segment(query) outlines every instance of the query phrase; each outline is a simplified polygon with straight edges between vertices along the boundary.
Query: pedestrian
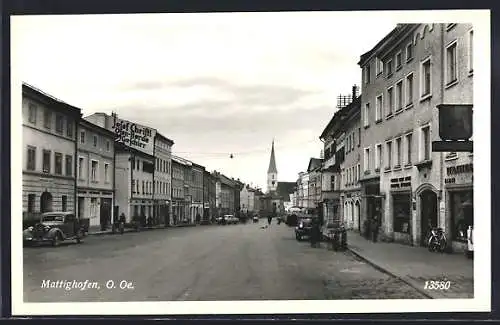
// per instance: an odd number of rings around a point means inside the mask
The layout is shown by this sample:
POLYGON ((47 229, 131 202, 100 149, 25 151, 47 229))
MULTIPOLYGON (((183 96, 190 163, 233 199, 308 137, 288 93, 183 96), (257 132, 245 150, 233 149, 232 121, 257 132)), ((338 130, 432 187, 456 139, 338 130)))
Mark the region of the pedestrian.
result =
POLYGON ((119 230, 122 235, 124 233, 124 229, 126 221, 126 218, 124 213, 122 212, 119 218, 119 230))
POLYGON ((272 220, 272 216, 270 214, 268 217, 268 225, 271 225, 272 220))
POLYGON ((372 238, 373 242, 377 242, 379 229, 379 222, 377 216, 374 216, 372 220, 371 225, 372 238))

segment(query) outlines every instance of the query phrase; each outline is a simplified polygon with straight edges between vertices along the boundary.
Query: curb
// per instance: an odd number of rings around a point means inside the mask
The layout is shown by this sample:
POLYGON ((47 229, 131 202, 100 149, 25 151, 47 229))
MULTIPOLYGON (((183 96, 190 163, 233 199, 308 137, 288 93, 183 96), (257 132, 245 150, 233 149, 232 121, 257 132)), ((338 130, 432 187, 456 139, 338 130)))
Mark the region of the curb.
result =
MULTIPOLYGON (((87 233, 87 236, 94 236, 113 235, 117 235, 121 233, 117 232, 113 233, 110 229, 110 231, 99 232, 87 233)), ((136 231, 132 229, 128 229, 124 230, 124 233, 131 232, 138 232, 154 230, 161 229, 167 229, 171 227, 157 227, 155 228, 144 228, 138 231, 136 231)))
POLYGON ((440 299, 440 297, 435 297, 428 292, 424 290, 413 281, 409 280, 394 273, 372 260, 366 257, 354 249, 348 246, 347 249, 348 250, 359 258, 363 260, 369 264, 376 269, 382 272, 398 279, 405 283, 426 297, 430 299, 440 299))

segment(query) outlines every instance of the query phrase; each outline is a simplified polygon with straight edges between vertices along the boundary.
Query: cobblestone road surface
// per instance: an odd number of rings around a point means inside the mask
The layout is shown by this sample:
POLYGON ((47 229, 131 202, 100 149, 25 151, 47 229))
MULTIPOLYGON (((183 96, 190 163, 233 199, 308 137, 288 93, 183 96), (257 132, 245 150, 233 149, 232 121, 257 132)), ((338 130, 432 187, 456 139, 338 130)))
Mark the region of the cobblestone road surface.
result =
POLYGON ((273 224, 269 229, 261 229, 262 223, 257 224, 161 229, 121 235, 90 236, 80 245, 71 243, 57 247, 29 247, 24 249, 24 302, 41 302, 134 301, 213 300, 308 299, 379 299, 425 298, 411 287, 400 281, 375 269, 347 252, 335 252, 322 248, 311 248, 307 242, 296 242, 291 227, 273 224), (95 281, 98 287, 85 290, 56 288, 41 288, 45 280, 95 281), (119 289, 120 281, 127 281, 133 288, 119 289), (106 284, 111 285, 111 279, 117 288, 107 289, 106 284))

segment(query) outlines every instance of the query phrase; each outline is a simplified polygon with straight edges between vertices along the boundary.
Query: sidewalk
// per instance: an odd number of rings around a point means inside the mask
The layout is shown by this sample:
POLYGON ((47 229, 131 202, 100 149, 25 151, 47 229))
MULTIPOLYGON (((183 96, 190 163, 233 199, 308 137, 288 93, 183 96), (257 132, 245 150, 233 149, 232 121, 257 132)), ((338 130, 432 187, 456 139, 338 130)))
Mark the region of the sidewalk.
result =
MULTIPOLYGON (((111 226, 106 230, 102 231, 100 225, 96 226, 90 226, 89 228, 88 235, 91 236, 108 235, 113 234, 111 226)), ((197 225, 195 224, 180 224, 176 225, 172 225, 165 227, 164 225, 160 225, 149 227, 145 227, 140 229, 139 231, 145 231, 159 229, 164 229, 182 227, 193 227, 197 225)), ((124 232, 136 232, 135 229, 128 228, 124 228, 124 232)), ((118 233, 118 229, 116 233, 117 235, 118 233)))
POLYGON ((394 243, 388 243, 380 242, 374 243, 363 238, 359 233, 348 231, 347 237, 348 249, 353 253, 375 267, 400 279, 430 298, 438 299, 459 298, 473 298, 474 293, 473 286, 473 260, 469 260, 462 254, 430 253, 427 248, 410 246, 394 243), (425 281, 450 281, 451 285, 448 290, 444 290, 434 289, 435 290, 424 289, 425 281))

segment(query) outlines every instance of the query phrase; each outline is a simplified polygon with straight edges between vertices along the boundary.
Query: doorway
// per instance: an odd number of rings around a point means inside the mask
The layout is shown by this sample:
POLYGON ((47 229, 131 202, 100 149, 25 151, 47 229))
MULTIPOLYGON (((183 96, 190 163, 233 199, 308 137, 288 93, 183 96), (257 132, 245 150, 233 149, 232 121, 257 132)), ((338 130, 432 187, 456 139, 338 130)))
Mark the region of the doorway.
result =
POLYGON ((438 218, 437 197, 436 193, 431 190, 424 190, 420 195, 420 209, 421 213, 420 217, 421 221, 421 241, 421 247, 425 245, 428 232, 430 227, 438 227, 438 218))
POLYGON ((50 212, 52 211, 52 207, 53 199, 52 194, 48 192, 43 192, 41 195, 40 207, 40 211, 41 213, 50 212))
POLYGON ((361 232, 361 221, 360 216, 361 214, 360 209, 360 205, 359 201, 356 201, 355 206, 355 211, 357 222, 357 227, 359 232, 361 232))

